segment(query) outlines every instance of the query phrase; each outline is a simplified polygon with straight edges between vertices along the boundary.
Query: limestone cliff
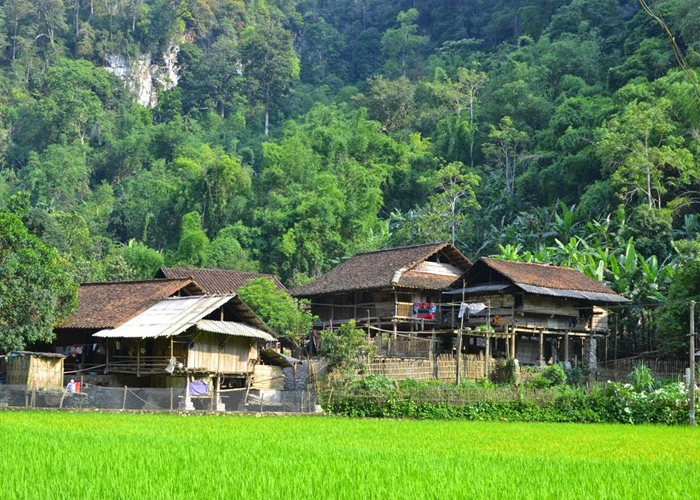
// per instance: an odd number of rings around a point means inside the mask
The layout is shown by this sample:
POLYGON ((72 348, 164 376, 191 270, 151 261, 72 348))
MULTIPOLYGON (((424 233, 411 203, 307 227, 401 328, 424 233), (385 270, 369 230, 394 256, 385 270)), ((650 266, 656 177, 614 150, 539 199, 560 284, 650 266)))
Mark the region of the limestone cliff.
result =
POLYGON ((176 86, 179 78, 178 69, 176 65, 179 46, 173 45, 163 54, 159 63, 152 61, 152 54, 144 54, 135 59, 118 54, 111 54, 107 56, 105 69, 121 78, 137 97, 137 101, 145 107, 152 108, 157 106, 158 90, 168 90, 176 86))

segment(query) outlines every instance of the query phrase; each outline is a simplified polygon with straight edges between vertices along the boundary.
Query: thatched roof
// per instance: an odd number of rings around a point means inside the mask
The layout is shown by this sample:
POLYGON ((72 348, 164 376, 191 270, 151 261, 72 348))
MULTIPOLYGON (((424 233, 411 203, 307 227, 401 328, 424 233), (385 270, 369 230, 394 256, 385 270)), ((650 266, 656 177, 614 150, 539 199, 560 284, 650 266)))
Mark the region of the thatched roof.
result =
POLYGON ((447 287, 455 280, 455 276, 443 275, 423 272, 415 267, 439 253, 441 259, 463 272, 469 268, 470 262, 461 252, 450 243, 439 243, 380 250, 372 252, 359 253, 309 284, 295 288, 290 293, 295 296, 308 297, 331 293, 399 287, 434 290, 441 290, 447 287))
POLYGON ((516 262, 487 258, 480 258, 467 272, 464 277, 468 286, 466 292, 477 292, 490 284, 509 283, 514 285, 526 292, 535 294, 576 298, 592 301, 616 303, 627 302, 627 299, 617 294, 602 283, 587 276, 579 270, 545 264, 516 262))
POLYGON ((191 278, 209 294, 223 294, 235 292, 250 280, 258 278, 266 278, 271 280, 276 286, 282 290, 287 290, 284 286, 274 275, 261 273, 250 272, 246 272, 224 269, 204 269, 180 267, 168 267, 159 269, 155 278, 191 278))
POLYGON ((201 295, 205 292, 191 279, 160 279, 151 280, 120 282, 86 283, 80 285, 78 301, 78 306, 75 312, 57 327, 65 329, 94 329, 115 328, 167 297, 171 297, 179 292, 185 295, 201 295))

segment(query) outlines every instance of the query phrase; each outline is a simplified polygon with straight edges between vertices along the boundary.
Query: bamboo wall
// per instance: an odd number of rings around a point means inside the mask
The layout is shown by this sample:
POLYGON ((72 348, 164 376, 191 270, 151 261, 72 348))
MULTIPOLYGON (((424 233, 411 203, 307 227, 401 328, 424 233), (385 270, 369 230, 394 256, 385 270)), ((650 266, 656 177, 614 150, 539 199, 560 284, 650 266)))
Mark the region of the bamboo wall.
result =
POLYGON ((187 359, 187 368, 191 370, 215 373, 248 373, 248 360, 257 358, 257 348, 250 338, 232 336, 206 332, 198 332, 188 350, 187 359))
POLYGON ((44 357, 25 355, 12 358, 11 362, 7 366, 7 380, 9 385, 24 385, 35 390, 63 388, 63 373, 64 359, 57 357, 44 357))
MULTIPOLYGON (((456 357, 451 354, 442 354, 436 359, 415 359, 377 358, 370 363, 366 374, 382 375, 394 380, 412 379, 417 380, 431 380, 436 379, 444 381, 454 381, 456 377, 456 357)), ((486 377, 486 363, 485 358, 474 355, 462 355, 461 364, 462 379, 478 380, 486 377)), ((490 365, 490 373, 494 373, 498 365, 504 362, 491 358, 490 365)))
POLYGON ((260 365, 256 365, 254 369, 254 374, 252 386, 253 389, 265 389, 282 390, 284 389, 285 377, 283 368, 278 366, 260 365))

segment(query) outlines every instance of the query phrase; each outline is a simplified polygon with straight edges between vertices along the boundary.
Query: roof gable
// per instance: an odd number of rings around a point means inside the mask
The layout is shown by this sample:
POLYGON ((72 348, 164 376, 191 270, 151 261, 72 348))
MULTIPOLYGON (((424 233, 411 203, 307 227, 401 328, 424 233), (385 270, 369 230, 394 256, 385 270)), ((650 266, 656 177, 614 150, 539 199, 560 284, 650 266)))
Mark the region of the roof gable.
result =
POLYGON ((216 295, 209 295, 163 298, 147 309, 116 328, 104 329, 94 334, 95 337, 110 338, 150 338, 176 336, 184 332, 203 321, 203 330, 218 333, 251 337, 253 333, 257 331, 256 338, 270 341, 274 339, 268 326, 261 320, 234 294, 216 295), (205 320, 210 314, 227 304, 231 304, 238 321, 227 321, 205 320))
POLYGON ((481 257, 480 261, 484 262, 487 266, 506 277, 515 284, 521 284, 544 287, 555 289, 585 291, 597 293, 614 293, 610 288, 575 269, 545 264, 516 262, 481 257))
POLYGON ((472 263, 450 243, 439 243, 382 250, 357 254, 309 284, 294 289, 290 292, 296 296, 311 296, 349 291, 385 288, 397 286, 411 288, 440 290, 449 286, 455 279, 454 272, 443 272, 437 275, 428 268, 418 268, 419 265, 438 253, 447 260, 451 267, 461 272, 466 271, 472 263))
POLYGON ((157 303, 161 300, 179 293, 187 295, 200 295, 204 292, 194 281, 189 279, 165 279, 122 282, 87 283, 81 284, 79 289, 78 306, 75 312, 60 324, 57 328, 90 329, 115 328, 157 303))
POLYGON ((246 272, 224 269, 205 269, 181 267, 165 267, 158 270, 155 278, 191 278, 209 294, 231 293, 236 291, 250 280, 258 278, 269 278, 279 289, 287 291, 285 287, 274 275, 261 273, 250 272, 246 272))
POLYGON ((629 301, 601 283, 574 269, 544 264, 515 262, 488 258, 480 258, 464 276, 470 291, 477 291, 489 286, 500 286, 504 283, 509 282, 528 293, 576 298, 592 301, 621 303, 629 301), (489 271, 497 273, 499 278, 494 280, 492 275, 485 279, 489 271))

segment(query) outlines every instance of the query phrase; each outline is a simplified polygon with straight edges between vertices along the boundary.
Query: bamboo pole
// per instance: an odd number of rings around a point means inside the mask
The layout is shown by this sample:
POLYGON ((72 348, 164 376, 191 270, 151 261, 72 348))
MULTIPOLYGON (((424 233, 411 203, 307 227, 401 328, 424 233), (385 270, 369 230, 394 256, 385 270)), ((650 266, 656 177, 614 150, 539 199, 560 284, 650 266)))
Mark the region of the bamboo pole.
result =
POLYGON ((689 384, 689 424, 694 427, 695 423, 695 301, 690 301, 690 326, 689 345, 690 349, 689 356, 690 365, 689 384))
MULTIPOLYGON (((458 337, 458 342, 456 364, 456 384, 460 386, 461 380, 461 362, 462 340, 462 336, 464 325, 464 314, 466 314, 465 310, 460 319, 460 327, 458 337)), ((464 303, 465 297, 465 293, 466 283, 463 279, 462 299, 462 303, 464 303)), ((463 306, 460 304, 460 308, 463 306)))

